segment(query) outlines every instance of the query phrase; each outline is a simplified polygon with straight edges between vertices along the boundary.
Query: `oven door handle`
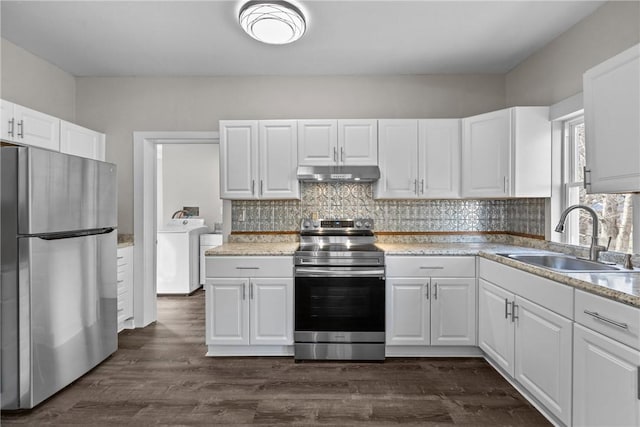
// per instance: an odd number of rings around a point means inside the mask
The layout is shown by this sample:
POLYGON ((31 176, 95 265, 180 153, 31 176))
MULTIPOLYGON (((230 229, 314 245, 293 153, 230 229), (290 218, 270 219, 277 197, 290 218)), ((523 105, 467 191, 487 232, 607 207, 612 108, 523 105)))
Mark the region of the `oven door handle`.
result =
POLYGON ((384 280, 384 269, 349 270, 343 269, 340 270, 328 268, 304 268, 296 267, 295 272, 295 277, 376 277, 384 280))

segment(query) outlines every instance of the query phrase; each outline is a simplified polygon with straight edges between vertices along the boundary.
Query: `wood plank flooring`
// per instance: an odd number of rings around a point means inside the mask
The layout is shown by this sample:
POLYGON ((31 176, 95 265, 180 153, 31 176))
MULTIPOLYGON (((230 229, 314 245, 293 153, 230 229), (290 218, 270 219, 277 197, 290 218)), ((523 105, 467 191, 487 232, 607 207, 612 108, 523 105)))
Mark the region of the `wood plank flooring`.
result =
POLYGON ((204 331, 204 293, 199 291, 190 297, 159 297, 158 302, 158 321, 147 328, 122 332, 119 336, 119 350, 101 365, 33 410, 2 413, 1 425, 92 425, 268 425, 379 426, 400 425, 533 426, 550 424, 483 360, 478 358, 435 359, 391 358, 382 363, 315 362, 294 363, 293 358, 277 357, 245 358, 205 358, 204 331))

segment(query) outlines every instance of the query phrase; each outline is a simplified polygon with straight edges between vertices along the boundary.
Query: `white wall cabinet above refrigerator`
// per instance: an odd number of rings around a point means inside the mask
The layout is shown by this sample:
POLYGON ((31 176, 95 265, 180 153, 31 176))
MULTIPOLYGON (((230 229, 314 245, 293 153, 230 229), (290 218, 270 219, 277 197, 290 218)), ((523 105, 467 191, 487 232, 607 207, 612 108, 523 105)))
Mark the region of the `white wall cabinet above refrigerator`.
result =
POLYGON ((60 149, 60 119, 4 100, 0 100, 1 119, 0 132, 0 139, 19 144, 32 146, 57 151, 60 149))
POLYGON ((101 161, 105 161, 105 134, 94 131, 66 121, 60 120, 60 151, 64 153, 70 154, 101 161))
POLYGON ((468 198, 487 197, 551 197, 551 131, 548 116, 548 107, 513 107, 463 119, 462 156, 462 197, 468 198))
POLYGON ((460 119, 390 119, 379 121, 380 179, 375 187, 375 197, 384 199, 447 198, 458 198, 460 185, 460 119))
POLYGON ((640 44, 635 46, 611 58, 587 71, 583 77, 585 119, 586 165, 585 184, 588 193, 640 192, 640 44))
POLYGON ((298 120, 298 166, 351 166, 356 165, 373 166, 378 164, 378 136, 377 119, 347 119, 335 120, 330 119, 326 120, 298 120))
POLYGON ((297 162, 297 122, 293 120, 239 121, 220 121, 220 141, 221 161, 220 166, 221 198, 238 200, 273 199, 292 199, 299 198, 299 183, 296 176, 297 162))

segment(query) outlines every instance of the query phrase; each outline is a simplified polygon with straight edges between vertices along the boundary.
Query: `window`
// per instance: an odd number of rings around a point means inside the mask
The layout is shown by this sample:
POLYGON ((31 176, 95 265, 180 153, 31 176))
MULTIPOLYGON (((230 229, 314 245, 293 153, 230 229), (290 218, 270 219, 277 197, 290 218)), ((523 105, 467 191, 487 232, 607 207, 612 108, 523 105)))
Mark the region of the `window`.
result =
MULTIPOLYGON (((633 253, 633 202, 631 194, 587 194, 583 186, 584 177, 583 172, 585 164, 585 134, 584 117, 581 116, 564 122, 563 135, 565 159, 564 170, 564 208, 574 204, 586 205, 594 209, 600 218, 599 225, 599 244, 606 246, 609 237, 611 237, 610 251, 633 253)), ((576 210, 567 217, 565 232, 565 242, 573 245, 590 246, 592 225, 590 216, 585 210, 576 210)))

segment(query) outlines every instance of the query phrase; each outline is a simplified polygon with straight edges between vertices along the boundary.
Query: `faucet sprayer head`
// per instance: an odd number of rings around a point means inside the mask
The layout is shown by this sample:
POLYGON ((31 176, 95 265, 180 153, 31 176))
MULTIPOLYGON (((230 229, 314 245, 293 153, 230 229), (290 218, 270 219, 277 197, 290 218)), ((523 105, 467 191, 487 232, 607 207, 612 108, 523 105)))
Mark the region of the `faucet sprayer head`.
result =
POLYGON ((563 223, 559 223, 555 228, 555 232, 561 233, 564 232, 564 225, 563 223))

